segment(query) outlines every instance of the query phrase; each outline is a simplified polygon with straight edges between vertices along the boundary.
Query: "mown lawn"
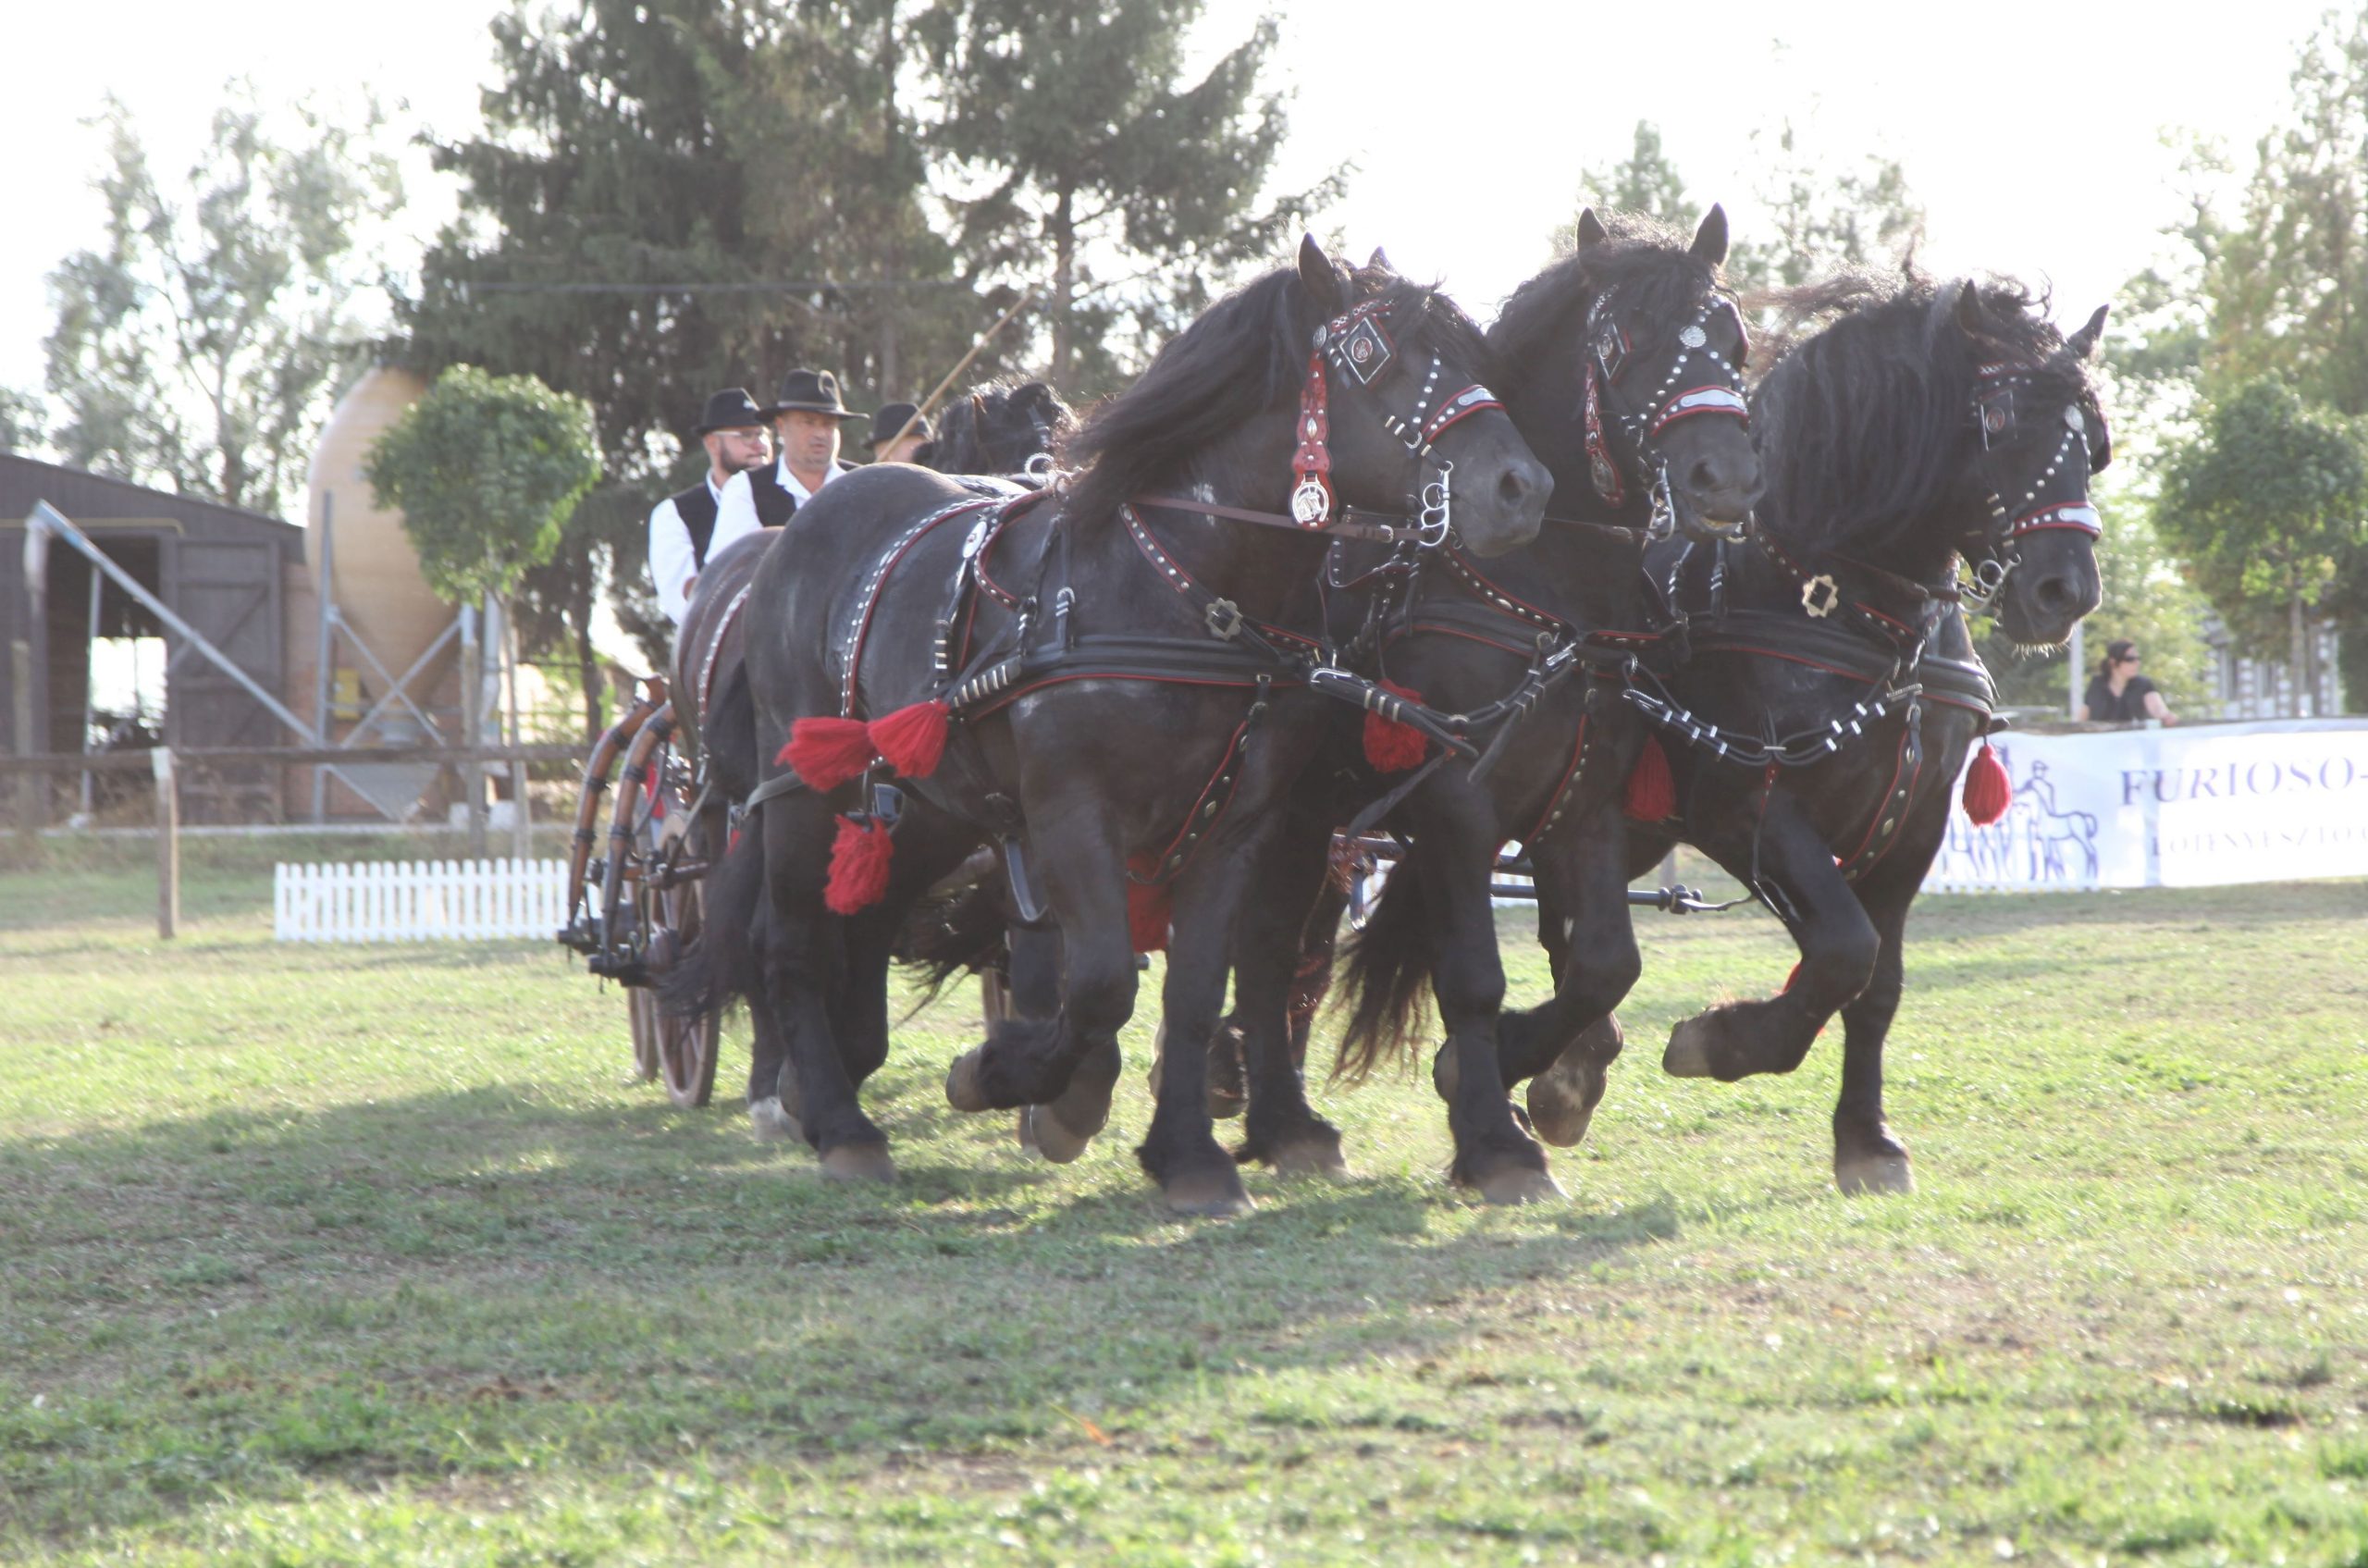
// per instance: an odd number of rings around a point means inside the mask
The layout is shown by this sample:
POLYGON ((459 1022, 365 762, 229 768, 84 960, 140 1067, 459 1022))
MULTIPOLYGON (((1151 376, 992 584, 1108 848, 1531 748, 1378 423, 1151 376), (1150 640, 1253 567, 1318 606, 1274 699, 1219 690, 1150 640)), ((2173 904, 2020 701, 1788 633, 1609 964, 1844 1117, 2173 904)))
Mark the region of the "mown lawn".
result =
MULTIPOLYGON (((978 1021, 968 987, 907 1026, 873 1097, 906 1174, 893 1191, 824 1186, 802 1151, 752 1142, 735 1104, 681 1113, 628 1076, 622 1006, 551 947, 307 949, 274 945, 256 856, 198 856, 182 941, 156 943, 139 851, 0 883, 0 1561, 602 1562, 2205 1562, 2368 1565, 2368 886, 1926 903, 1912 928, 1910 997, 1893 1038, 1891 1111, 1918 1161, 1913 1197, 1842 1200, 1826 1171, 1838 1039, 1794 1077, 1728 1087, 1659 1074, 1668 1025, 1708 998, 1771 988, 1792 959, 1769 920, 1644 917, 1646 978, 1625 1013, 1632 1043, 1585 1148, 1557 1156, 1567 1204, 1490 1213, 1444 1189, 1445 1127, 1425 1082, 1392 1081, 1320 1100, 1349 1134, 1353 1181, 1298 1188, 1253 1176, 1259 1213, 1229 1225, 1165 1219, 1128 1152, 1149 1108, 1132 1070, 1109 1139, 1072 1168, 1026 1164, 1002 1119, 957 1117, 938 1084, 978 1021)), ((1543 971, 1509 919, 1519 991, 1535 995, 1543 971)))

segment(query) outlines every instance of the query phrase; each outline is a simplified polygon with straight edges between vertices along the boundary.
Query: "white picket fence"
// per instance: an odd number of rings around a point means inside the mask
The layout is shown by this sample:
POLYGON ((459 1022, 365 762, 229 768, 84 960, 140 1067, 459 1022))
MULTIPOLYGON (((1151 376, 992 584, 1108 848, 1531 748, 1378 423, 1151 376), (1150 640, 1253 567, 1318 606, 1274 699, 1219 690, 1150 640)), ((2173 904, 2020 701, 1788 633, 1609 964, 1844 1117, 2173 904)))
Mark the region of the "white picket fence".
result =
POLYGON ((552 937, 566 920, 569 900, 564 860, 501 860, 313 864, 280 863, 274 867, 274 934, 281 941, 332 943, 552 937))

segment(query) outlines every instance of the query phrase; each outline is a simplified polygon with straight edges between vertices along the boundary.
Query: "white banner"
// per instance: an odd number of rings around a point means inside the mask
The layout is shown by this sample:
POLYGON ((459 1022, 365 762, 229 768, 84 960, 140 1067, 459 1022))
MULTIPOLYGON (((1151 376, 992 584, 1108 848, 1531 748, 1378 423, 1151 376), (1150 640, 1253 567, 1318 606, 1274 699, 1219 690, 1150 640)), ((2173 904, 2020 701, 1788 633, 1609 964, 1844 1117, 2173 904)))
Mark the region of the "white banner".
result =
POLYGON ((2004 734, 1992 740, 2015 789, 2006 817, 1990 827, 1975 827, 1955 806, 1946 844, 1927 875, 1928 892, 2024 891, 2204 885, 2368 876, 2368 719, 2274 721, 2059 735, 2004 734))

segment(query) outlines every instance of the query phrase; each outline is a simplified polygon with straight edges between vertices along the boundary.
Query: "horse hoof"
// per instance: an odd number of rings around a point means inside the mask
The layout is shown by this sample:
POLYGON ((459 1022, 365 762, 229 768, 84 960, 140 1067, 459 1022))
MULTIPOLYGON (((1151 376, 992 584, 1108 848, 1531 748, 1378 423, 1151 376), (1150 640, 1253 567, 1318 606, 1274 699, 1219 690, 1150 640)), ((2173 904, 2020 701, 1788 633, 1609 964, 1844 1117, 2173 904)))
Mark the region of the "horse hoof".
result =
POLYGON ((1212 1085, 1205 1095, 1207 1114, 1214 1120, 1224 1120, 1240 1117, 1245 1110, 1247 1102, 1244 1096, 1223 1090, 1212 1085))
POLYGON ((945 1082, 945 1093, 950 1105, 957 1110, 973 1114, 984 1112, 993 1108, 980 1082, 979 1049, 975 1048, 961 1055, 949 1067, 945 1082))
POLYGON ((822 1154, 820 1160, 821 1173, 826 1179, 840 1181, 868 1181, 889 1183, 895 1179, 894 1167, 885 1144, 866 1142, 839 1145, 822 1154))
POLYGON ((1195 1217, 1232 1217, 1250 1213, 1255 1206, 1230 1166, 1222 1169, 1190 1173, 1178 1178, 1164 1189, 1163 1196, 1167 1209, 1175 1216, 1195 1217))
POLYGON ((1483 1197, 1492 1205, 1511 1205, 1563 1199, 1566 1194, 1549 1172, 1523 1166, 1507 1166, 1479 1179, 1476 1185, 1483 1197))
POLYGON ((749 1102, 748 1112, 754 1136, 760 1142, 788 1141, 801 1136, 798 1123, 790 1116, 778 1096, 749 1102))
POLYGON ((1276 1145, 1268 1159, 1276 1173, 1287 1179, 1313 1178, 1343 1181, 1350 1175, 1341 1152, 1338 1133, 1310 1133, 1276 1145))
POLYGON ((1563 1080, 1559 1068, 1533 1079, 1527 1088, 1525 1098, 1532 1131, 1546 1143, 1567 1148, 1582 1142, 1590 1126, 1593 1108, 1602 1093, 1598 1076, 1591 1096, 1585 1085, 1575 1086, 1563 1080))
POLYGON ((1661 1064, 1667 1075, 1684 1078, 1706 1078, 1713 1076, 1709 1052, 1715 1037, 1714 1028, 1705 1016, 1698 1016, 1682 1021, 1673 1027, 1661 1064))
POLYGON ((1845 1195, 1913 1193, 1915 1187, 1910 1159, 1905 1151, 1852 1156, 1836 1155, 1834 1167, 1837 1189, 1845 1195))
POLYGON ((1079 1135, 1071 1131, 1047 1106, 1031 1105, 1019 1108, 1017 1123, 1018 1139, 1024 1150, 1055 1165, 1067 1165, 1080 1157, 1092 1144, 1093 1134, 1079 1135))
POLYGON ((1443 1046, 1435 1056, 1432 1069, 1432 1076, 1435 1091, 1439 1099, 1452 1105, 1460 1080, 1456 1059, 1451 1047, 1443 1046))

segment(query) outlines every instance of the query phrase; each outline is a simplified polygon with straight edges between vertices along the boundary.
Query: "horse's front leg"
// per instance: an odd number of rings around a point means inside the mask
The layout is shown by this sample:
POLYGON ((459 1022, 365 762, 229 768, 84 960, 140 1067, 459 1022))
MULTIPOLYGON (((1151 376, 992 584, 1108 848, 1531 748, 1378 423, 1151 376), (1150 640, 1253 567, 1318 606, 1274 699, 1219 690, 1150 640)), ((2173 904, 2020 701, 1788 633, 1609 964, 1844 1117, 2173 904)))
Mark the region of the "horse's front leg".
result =
POLYGON ((1948 792, 1942 791, 1936 809, 1929 806, 1908 825, 1902 842, 1857 884, 1857 895, 1880 936, 1881 947, 1871 982, 1842 1010, 1845 1031, 1841 1087, 1833 1117, 1834 1171, 1838 1188, 1845 1193, 1911 1191, 1915 1183, 1908 1149, 1886 1124, 1883 1104, 1883 1050, 1904 988, 1903 936, 1906 915, 1947 830, 1948 792))
POLYGON ((1790 793, 1777 788, 1760 818, 1756 803, 1737 809, 1731 819, 1747 824, 1733 835, 1705 846, 1729 872, 1748 883, 1752 870, 1751 820, 1758 819, 1758 870, 1765 895, 1792 932, 1801 955, 1797 970, 1782 991, 1772 997, 1723 1004, 1676 1024, 1663 1056, 1664 1070, 1677 1077, 1709 1077, 1731 1081, 1752 1074, 1791 1072, 1802 1063, 1819 1032, 1834 1013, 1867 989, 1880 955, 1881 939, 1853 889, 1836 867, 1831 846, 1790 793))
POLYGON ((1554 995, 1536 1008, 1504 1014, 1498 1028, 1500 1065, 1507 1089, 1529 1078, 1528 1110, 1539 1138, 1564 1147, 1581 1141, 1605 1090, 1609 1067, 1621 1052, 1623 1037, 1610 1013, 1633 987, 1642 969, 1626 896, 1627 833, 1615 804, 1571 821, 1531 853, 1540 901, 1541 934, 1548 942, 1556 985, 1554 995))
POLYGON ((1397 874, 1420 874, 1436 920, 1433 990, 1446 1035, 1433 1080, 1449 1101, 1454 1152, 1449 1179, 1475 1189, 1491 1203, 1511 1204, 1560 1196, 1542 1148, 1519 1126, 1505 1091, 1497 1034, 1505 985, 1490 895, 1496 850, 1492 815, 1484 808, 1428 813, 1415 824, 1414 854, 1397 874))
POLYGON ((1199 861, 1187 869, 1175 886, 1163 1006, 1165 1051, 1152 1124, 1136 1154, 1144 1169, 1161 1187, 1170 1210, 1186 1215, 1221 1216, 1247 1212, 1252 1205, 1232 1156, 1216 1142, 1206 1097, 1209 1043, 1219 1016, 1245 895, 1252 882, 1252 868, 1271 845, 1272 829, 1252 826, 1229 844, 1204 846, 1199 861))
MULTIPOLYGON (((1310 922, 1337 917, 1339 905, 1326 878, 1332 833, 1322 819, 1294 815, 1258 863, 1236 935, 1234 1028, 1221 1032, 1211 1050, 1229 1049, 1238 1031, 1248 1099, 1243 1144, 1234 1153, 1239 1162, 1264 1161, 1284 1175, 1346 1175, 1339 1133, 1308 1105, 1304 1083, 1304 1041, 1294 1015, 1300 998, 1304 940, 1310 922)), ((1323 951, 1328 954, 1330 932, 1326 930, 1323 951)))
MULTIPOLYGON (((1057 1096, 1046 1103, 1020 1107, 1017 1133, 1024 1149, 1057 1165, 1079 1159, 1106 1124, 1122 1062, 1116 1036, 1090 1043, 1057 1096)), ((1033 930, 1014 925, 1009 934, 1009 1006, 1014 1017, 1047 1019, 1057 1016, 1060 1001, 1061 943, 1057 930, 1050 926, 1033 930)))
POLYGON ((864 1114, 832 1024, 832 1013, 845 1006, 844 926, 822 907, 822 889, 829 846, 833 836, 832 815, 826 800, 800 793, 766 805, 762 824, 766 898, 765 918, 758 922, 758 960, 765 1003, 780 1033, 784 1058, 777 1082, 796 1100, 799 1130, 819 1155, 824 1175, 838 1179, 887 1180, 894 1177, 885 1134, 864 1114))
POLYGON ((1053 800, 1028 813, 1030 822, 1059 823, 1059 831, 1031 833, 1031 862, 1042 877, 1047 901, 1060 933, 1061 977, 1058 1009, 1050 1017, 1013 1016, 995 1023, 986 1043, 956 1058, 948 1070, 945 1093, 954 1107, 968 1112, 1048 1105, 1065 1095, 1080 1063, 1106 1056, 1115 1063, 1116 1035, 1132 1012, 1137 977, 1128 935, 1121 835, 1107 804, 1079 795, 1053 800))

